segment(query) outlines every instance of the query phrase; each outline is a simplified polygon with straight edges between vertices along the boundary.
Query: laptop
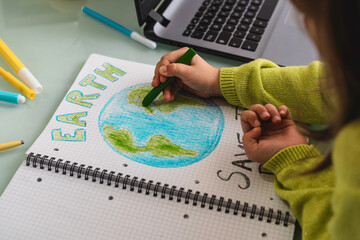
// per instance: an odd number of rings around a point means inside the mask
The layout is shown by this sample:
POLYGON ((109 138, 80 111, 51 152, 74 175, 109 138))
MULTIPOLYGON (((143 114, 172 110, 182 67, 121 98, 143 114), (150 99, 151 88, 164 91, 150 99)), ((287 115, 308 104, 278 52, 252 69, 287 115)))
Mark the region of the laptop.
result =
POLYGON ((246 62, 259 58, 264 58, 272 61, 281 66, 306 65, 319 58, 316 49, 302 25, 301 16, 288 0, 161 0, 134 0, 139 24, 144 27, 144 35, 148 38, 158 42, 179 46, 188 46, 200 51, 246 62))

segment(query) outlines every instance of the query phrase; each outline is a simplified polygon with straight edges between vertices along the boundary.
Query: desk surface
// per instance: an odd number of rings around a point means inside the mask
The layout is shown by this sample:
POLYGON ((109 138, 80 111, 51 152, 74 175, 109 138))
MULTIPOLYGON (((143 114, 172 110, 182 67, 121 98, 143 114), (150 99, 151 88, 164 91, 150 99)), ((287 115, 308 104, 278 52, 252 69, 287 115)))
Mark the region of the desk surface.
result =
MULTIPOLYGON (((44 88, 43 92, 34 99, 28 101, 22 105, 16 105, 0 102, 0 143, 19 140, 24 140, 25 144, 19 147, 0 152, 0 196, 5 189, 14 174, 24 159, 26 151, 41 133, 87 59, 91 53, 96 53, 117 58, 151 64, 155 65, 161 56, 178 48, 160 43, 155 51, 145 47, 131 40, 126 36, 81 12, 81 6, 85 5, 97 11, 131 29, 142 33, 142 29, 138 25, 133 0, 103 0, 99 1, 93 0, 0 0, 0 36, 41 83, 44 88)), ((224 67, 237 66, 240 62, 206 54, 200 53, 202 57, 212 65, 220 68, 224 67)), ((15 88, 0 77, 0 90, 18 92, 15 88)), ((0 56, 0 66, 17 76, 4 59, 0 56)))

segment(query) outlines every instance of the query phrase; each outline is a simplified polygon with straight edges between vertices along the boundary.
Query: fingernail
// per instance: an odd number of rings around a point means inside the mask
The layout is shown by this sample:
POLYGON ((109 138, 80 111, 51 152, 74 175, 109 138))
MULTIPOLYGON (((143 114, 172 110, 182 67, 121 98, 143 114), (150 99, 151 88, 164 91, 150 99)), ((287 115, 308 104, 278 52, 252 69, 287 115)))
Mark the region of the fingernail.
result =
POLYGON ((166 74, 167 72, 167 67, 165 66, 161 66, 159 69, 160 74, 166 74))
POLYGON ((285 114, 285 111, 281 110, 279 113, 283 115, 285 114))
POLYGON ((259 127, 261 125, 260 121, 256 120, 254 122, 254 127, 259 127))
POLYGON ((278 116, 274 116, 274 120, 277 121, 281 121, 281 118, 278 116))
POLYGON ((266 118, 270 116, 270 114, 266 112, 265 111, 262 115, 263 118, 266 118))

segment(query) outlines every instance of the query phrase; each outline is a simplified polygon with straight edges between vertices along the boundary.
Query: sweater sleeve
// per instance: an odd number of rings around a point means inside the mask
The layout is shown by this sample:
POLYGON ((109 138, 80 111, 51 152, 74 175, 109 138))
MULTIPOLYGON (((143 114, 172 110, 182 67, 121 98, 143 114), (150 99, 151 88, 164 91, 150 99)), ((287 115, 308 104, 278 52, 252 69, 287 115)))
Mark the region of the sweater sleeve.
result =
POLYGON ((327 225, 333 214, 331 206, 331 200, 334 184, 334 172, 332 167, 315 173, 300 175, 306 171, 310 170, 323 160, 323 156, 319 152, 314 146, 304 145, 298 145, 287 148, 279 152, 270 159, 264 166, 275 174, 275 190, 279 197, 288 202, 295 216, 299 222, 302 228, 302 233, 303 239, 330 239, 327 225))
POLYGON ((262 59, 258 59, 238 67, 220 69, 220 87, 223 95, 227 101, 231 104, 247 108, 255 104, 265 104, 270 103, 276 106, 284 105, 288 106, 293 117, 296 120, 313 124, 325 124, 327 117, 325 114, 326 102, 322 93, 320 90, 319 81, 323 74, 323 64, 317 61, 313 62, 308 66, 280 67, 270 61, 262 59))
POLYGON ((360 118, 344 127, 335 140, 334 144, 332 157, 336 179, 335 182, 335 187, 332 200, 332 203, 334 214, 329 225, 329 231, 333 239, 359 239, 360 235, 360 172, 360 122, 360 118))

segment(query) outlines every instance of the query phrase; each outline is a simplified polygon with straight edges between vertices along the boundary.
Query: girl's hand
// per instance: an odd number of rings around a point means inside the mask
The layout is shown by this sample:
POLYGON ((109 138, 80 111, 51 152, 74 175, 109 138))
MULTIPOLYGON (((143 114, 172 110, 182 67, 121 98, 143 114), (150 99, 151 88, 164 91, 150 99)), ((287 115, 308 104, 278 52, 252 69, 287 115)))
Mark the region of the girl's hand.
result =
POLYGON ((166 88, 165 88, 163 93, 165 102, 174 100, 175 92, 178 88, 182 88, 199 96, 206 98, 214 96, 222 96, 219 83, 219 74, 220 70, 210 65, 197 54, 194 56, 189 65, 174 63, 189 49, 185 47, 169 53, 163 56, 156 66, 152 84, 151 84, 153 88, 166 81, 167 77, 175 76, 177 78, 166 88))
POLYGON ((306 138, 297 131, 296 126, 292 119, 290 112, 286 106, 280 106, 277 110, 274 105, 270 104, 264 105, 257 104, 252 106, 249 110, 244 111, 241 116, 242 128, 244 133, 243 140, 244 148, 250 160, 263 164, 267 162, 274 155, 281 150, 294 145, 307 144, 306 138))

